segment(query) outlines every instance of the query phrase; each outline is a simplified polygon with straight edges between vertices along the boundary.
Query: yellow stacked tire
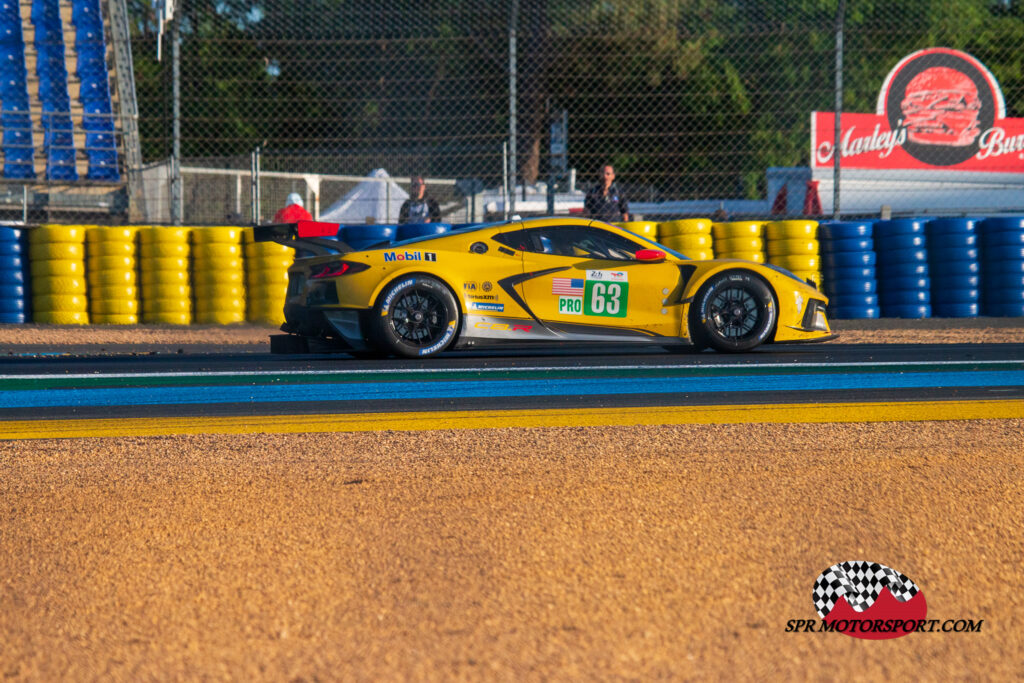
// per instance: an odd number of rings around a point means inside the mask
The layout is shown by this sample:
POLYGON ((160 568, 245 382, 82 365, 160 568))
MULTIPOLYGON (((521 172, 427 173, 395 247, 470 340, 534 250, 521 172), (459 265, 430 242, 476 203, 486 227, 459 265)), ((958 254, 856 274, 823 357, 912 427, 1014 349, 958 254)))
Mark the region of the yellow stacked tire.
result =
POLYGON ((713 239, 711 234, 712 222, 707 218, 677 220, 660 223, 658 227, 658 241, 668 247, 692 259, 699 260, 707 260, 713 258, 713 239))
POLYGON ((715 258, 728 258, 741 259, 761 263, 765 263, 764 242, 764 223, 757 221, 738 221, 734 222, 715 223, 711 226, 714 239, 714 248, 715 258))
POLYGON ((813 282, 820 290, 821 280, 819 250, 819 243, 817 239, 818 222, 805 220, 791 220, 768 223, 766 227, 767 245, 767 254, 769 262, 789 270, 802 280, 813 282))
POLYGON ((194 229, 192 235, 192 272, 196 322, 207 324, 227 324, 245 321, 246 301, 244 285, 245 273, 242 258, 241 227, 205 227, 194 229))
POLYGON ((142 322, 187 325, 192 322, 192 293, 190 273, 190 258, 191 248, 189 236, 191 228, 153 226, 141 228, 139 234, 140 287, 142 303, 142 322))
POLYGON ((86 229, 87 278, 89 293, 90 321, 95 324, 137 324, 139 320, 139 302, 137 282, 137 227, 110 227, 94 226, 86 229))
POLYGON ((294 259, 294 249, 272 242, 254 242, 252 228, 249 228, 243 234, 248 309, 247 316, 248 321, 281 325, 284 321, 283 311, 287 290, 287 271, 294 259))
POLYGON ((67 226, 53 225, 35 228, 29 231, 29 252, 33 314, 33 321, 38 323, 59 324, 89 324, 86 278, 85 247, 85 228, 81 226, 67 226))
POLYGON ((646 237, 652 240, 657 240, 657 235, 658 223, 651 221, 630 221, 626 222, 618 222, 613 224, 632 233, 646 237))

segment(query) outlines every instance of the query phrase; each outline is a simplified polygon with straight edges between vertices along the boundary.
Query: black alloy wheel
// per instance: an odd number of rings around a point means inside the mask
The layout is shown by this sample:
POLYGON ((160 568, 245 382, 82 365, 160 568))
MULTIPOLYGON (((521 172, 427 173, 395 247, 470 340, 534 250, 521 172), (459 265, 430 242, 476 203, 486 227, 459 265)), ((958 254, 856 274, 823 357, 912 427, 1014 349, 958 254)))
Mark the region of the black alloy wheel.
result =
POLYGON ((769 338, 774 328, 777 316, 777 306, 770 287, 759 277, 747 271, 726 271, 713 277, 701 287, 691 308, 690 321, 691 338, 697 347, 710 346, 718 351, 731 352, 743 352, 754 348, 769 338))
POLYGON ((444 284, 431 276, 417 275, 399 279, 384 289, 377 304, 375 317, 377 341, 387 350, 398 355, 409 357, 422 357, 434 355, 448 347, 455 338, 459 322, 459 309, 454 297, 444 284))

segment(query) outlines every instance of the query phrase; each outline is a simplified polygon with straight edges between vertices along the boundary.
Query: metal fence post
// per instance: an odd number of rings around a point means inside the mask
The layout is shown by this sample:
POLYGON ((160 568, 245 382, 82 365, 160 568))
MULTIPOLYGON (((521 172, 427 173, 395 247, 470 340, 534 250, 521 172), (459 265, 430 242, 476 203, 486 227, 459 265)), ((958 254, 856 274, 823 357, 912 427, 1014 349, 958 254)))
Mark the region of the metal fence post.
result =
POLYGON ((182 193, 181 160, 180 61, 180 46, 179 19, 176 14, 171 23, 172 79, 172 136, 173 140, 172 149, 171 208, 171 224, 181 226, 183 218, 182 193))
POLYGON ((845 0, 839 0, 836 19, 835 92, 834 137, 833 170, 833 220, 839 220, 841 212, 840 201, 840 175, 842 150, 841 129, 841 118, 843 103, 843 59, 844 47, 843 42, 845 6, 845 0))
POLYGON ((517 42, 517 29, 519 5, 518 0, 512 0, 509 21, 509 152, 508 157, 510 184, 507 202, 510 215, 515 213, 515 189, 517 174, 517 42))

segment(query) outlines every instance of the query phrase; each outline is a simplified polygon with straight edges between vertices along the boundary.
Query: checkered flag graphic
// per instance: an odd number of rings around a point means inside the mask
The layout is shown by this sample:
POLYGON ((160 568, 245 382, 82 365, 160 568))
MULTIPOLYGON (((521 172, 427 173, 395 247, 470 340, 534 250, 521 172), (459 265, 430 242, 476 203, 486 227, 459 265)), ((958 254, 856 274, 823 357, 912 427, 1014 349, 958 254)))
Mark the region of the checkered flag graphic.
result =
POLYGON ((855 612, 863 612, 872 606, 884 587, 888 587, 890 591, 899 602, 907 602, 919 592, 918 586, 902 573, 881 564, 862 561, 851 561, 834 565, 820 575, 815 582, 812 595, 816 609, 820 617, 825 618, 832 610, 840 597, 845 597, 855 612))

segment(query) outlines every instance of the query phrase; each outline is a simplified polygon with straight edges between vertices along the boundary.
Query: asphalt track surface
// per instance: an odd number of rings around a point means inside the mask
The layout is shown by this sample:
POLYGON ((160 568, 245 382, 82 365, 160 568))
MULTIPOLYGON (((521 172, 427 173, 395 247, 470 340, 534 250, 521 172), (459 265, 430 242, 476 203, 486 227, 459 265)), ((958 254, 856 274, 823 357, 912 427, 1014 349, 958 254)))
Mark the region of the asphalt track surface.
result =
POLYGON ((1018 401, 1024 398, 1024 344, 840 345, 777 346, 746 354, 640 352, 615 354, 603 349, 565 351, 527 350, 515 354, 470 352, 454 353, 427 360, 358 360, 341 353, 284 356, 261 353, 152 353, 145 355, 42 355, 30 353, 0 359, 0 420, 297 415, 396 413, 424 411, 477 411, 853 403, 916 401, 1018 401))

